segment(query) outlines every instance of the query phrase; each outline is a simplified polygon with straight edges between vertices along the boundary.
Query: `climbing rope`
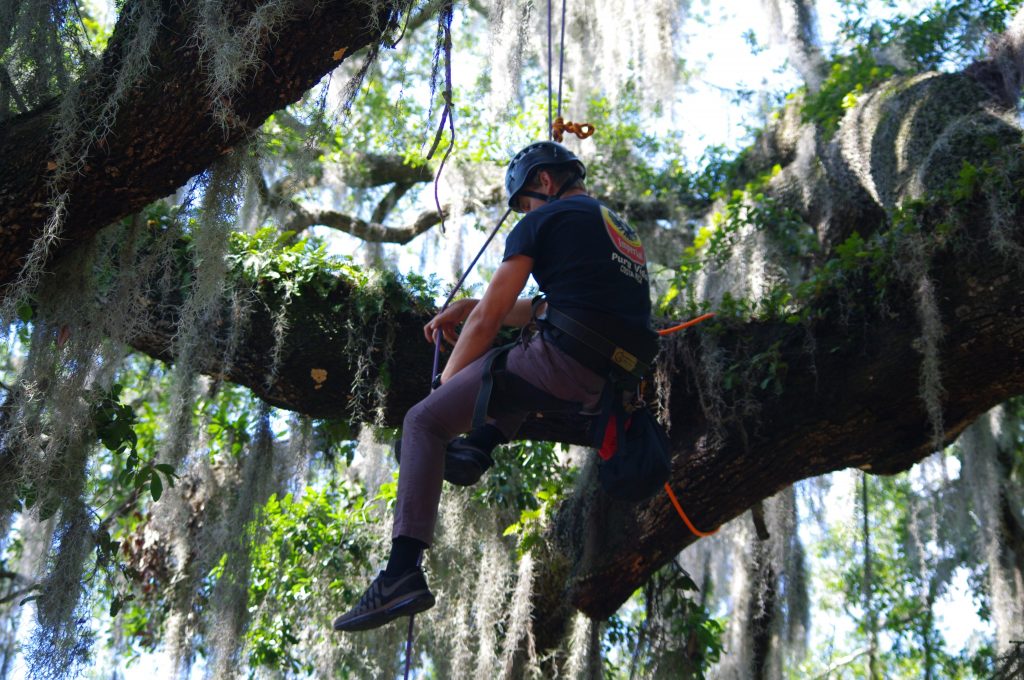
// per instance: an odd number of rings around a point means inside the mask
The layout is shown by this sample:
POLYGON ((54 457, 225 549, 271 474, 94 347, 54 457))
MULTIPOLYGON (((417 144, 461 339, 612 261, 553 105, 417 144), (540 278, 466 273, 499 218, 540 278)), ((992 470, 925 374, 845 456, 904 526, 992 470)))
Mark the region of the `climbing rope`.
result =
POLYGON ((706 537, 717 533, 718 528, 708 532, 702 531, 696 528, 684 511, 679 501, 668 482, 664 485, 665 490, 678 514, 690 532, 699 537, 706 537))
POLYGON ((692 326, 711 318, 715 316, 715 313, 707 313, 683 323, 667 328, 656 331, 661 336, 665 336, 692 326))
MULTIPOLYGON (((709 532, 702 531, 696 528, 696 527, 687 515, 673 490, 668 482, 665 482, 664 488, 672 504, 689 531, 696 536, 701 537, 706 537, 715 534, 718 530, 717 528, 709 532)), ((661 336, 666 336, 702 322, 715 316, 715 313, 707 313, 683 323, 656 331, 661 336)))
POLYGON ((562 92, 564 68, 564 42, 566 19, 566 0, 562 0, 559 52, 557 100, 553 98, 552 85, 553 58, 552 53, 552 0, 548 0, 548 122, 549 138, 561 144, 565 131, 574 134, 581 140, 592 136, 596 130, 595 126, 590 123, 575 123, 571 121, 565 122, 562 117, 562 92), (557 102, 557 113, 553 116, 552 110, 553 102, 557 102))
POLYGON ((562 116, 558 115, 552 125, 552 135, 555 141, 561 143, 563 140, 563 134, 566 132, 576 135, 580 140, 585 139, 593 135, 596 130, 593 124, 589 123, 577 123, 570 121, 563 122, 562 116))
MULTIPOLYGON (((505 212, 487 238, 485 242, 450 292, 438 313, 443 313, 450 304, 481 256, 500 229, 512 210, 510 206, 505 212)), ((439 371, 439 364, 442 335, 439 330, 435 337, 435 347, 431 379, 432 386, 436 388, 439 371)))

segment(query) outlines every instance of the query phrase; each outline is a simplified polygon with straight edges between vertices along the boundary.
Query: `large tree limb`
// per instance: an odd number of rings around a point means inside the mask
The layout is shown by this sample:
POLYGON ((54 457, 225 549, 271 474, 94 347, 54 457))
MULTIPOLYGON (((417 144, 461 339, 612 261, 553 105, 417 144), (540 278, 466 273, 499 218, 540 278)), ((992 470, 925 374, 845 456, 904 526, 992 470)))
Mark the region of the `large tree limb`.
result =
MULTIPOLYGON (((347 56, 365 46, 377 43, 395 16, 392 5, 345 0, 298 0, 292 13, 275 33, 261 36, 256 68, 230 100, 232 124, 225 130, 215 121, 207 87, 207 67, 200 60, 195 39, 195 3, 161 2, 162 16, 146 76, 132 83, 120 102, 112 127, 89 152, 80 171, 61 179, 60 188, 69 192, 61 238, 64 246, 77 244, 106 225, 174 191, 255 130, 269 114, 298 99, 347 56)), ((51 198, 53 130, 61 103, 54 102, 7 121, 0 131, 0 285, 12 281, 49 215, 47 205, 51 198)), ((79 83, 84 110, 107 97, 129 49, 131 28, 120 20, 98 70, 79 83)), ((230 0, 221 5, 223 13, 240 28, 250 18, 251 3, 230 0)), ((130 0, 119 16, 131 16, 131 6, 144 0, 130 0)), ((87 131, 96 121, 84 120, 80 123, 87 131)))

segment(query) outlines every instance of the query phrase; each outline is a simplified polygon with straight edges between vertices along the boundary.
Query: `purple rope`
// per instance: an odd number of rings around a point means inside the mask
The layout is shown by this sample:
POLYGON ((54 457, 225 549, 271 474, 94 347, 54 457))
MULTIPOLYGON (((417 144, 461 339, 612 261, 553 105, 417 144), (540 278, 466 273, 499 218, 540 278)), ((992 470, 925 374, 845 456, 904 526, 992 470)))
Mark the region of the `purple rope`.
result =
POLYGON ((404 676, 405 680, 409 679, 411 664, 412 645, 415 615, 411 615, 409 618, 409 623, 405 654, 406 658, 405 663, 405 671, 404 676))
POLYGON ((547 54, 548 70, 547 88, 548 104, 548 126, 549 140, 553 139, 552 100, 552 71, 553 67, 552 50, 552 0, 548 0, 547 9, 548 56, 547 54))

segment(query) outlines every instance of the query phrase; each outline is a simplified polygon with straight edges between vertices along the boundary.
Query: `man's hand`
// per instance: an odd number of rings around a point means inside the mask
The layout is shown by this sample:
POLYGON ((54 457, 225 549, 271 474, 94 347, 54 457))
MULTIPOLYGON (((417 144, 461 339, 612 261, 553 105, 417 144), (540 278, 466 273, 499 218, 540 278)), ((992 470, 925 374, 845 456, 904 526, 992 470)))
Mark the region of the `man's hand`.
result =
POLYGON ((456 327, 464 321, 476 306, 479 300, 466 298, 451 303, 448 308, 438 314, 424 326, 424 335, 428 343, 435 344, 438 331, 442 334, 443 338, 453 345, 457 342, 459 336, 456 327))

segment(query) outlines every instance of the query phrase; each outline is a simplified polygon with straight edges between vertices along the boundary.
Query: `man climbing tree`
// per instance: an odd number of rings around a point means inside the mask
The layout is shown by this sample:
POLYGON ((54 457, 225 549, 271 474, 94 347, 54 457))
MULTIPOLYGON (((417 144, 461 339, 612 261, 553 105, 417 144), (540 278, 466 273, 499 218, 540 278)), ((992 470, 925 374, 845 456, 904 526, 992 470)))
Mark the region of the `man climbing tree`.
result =
POLYGON ((528 411, 559 409, 592 412, 598 406, 613 364, 612 356, 596 349, 602 340, 628 352, 644 366, 652 360, 656 345, 650 326, 650 295, 644 251, 635 231, 585 191, 586 168, 571 151, 554 142, 539 142, 522 149, 508 165, 505 183, 510 209, 527 214, 508 237, 502 262, 480 300, 462 300, 438 313, 423 329, 428 342, 436 342, 439 334, 454 344, 452 355, 437 382, 437 389, 408 412, 403 425, 398 493, 389 562, 353 609, 333 622, 337 631, 374 629, 395 618, 427 610, 436 603, 419 565, 422 551, 432 544, 443 478, 458 485, 473 485, 493 462, 489 452, 513 436, 528 411), (491 349, 502 325, 525 328, 515 345, 491 349), (532 273, 547 301, 539 304, 519 296, 532 273), (474 412, 479 396, 490 417, 486 422, 474 412), (488 395, 480 385, 495 382, 494 395, 488 395), (469 436, 451 440, 474 424, 469 436))

